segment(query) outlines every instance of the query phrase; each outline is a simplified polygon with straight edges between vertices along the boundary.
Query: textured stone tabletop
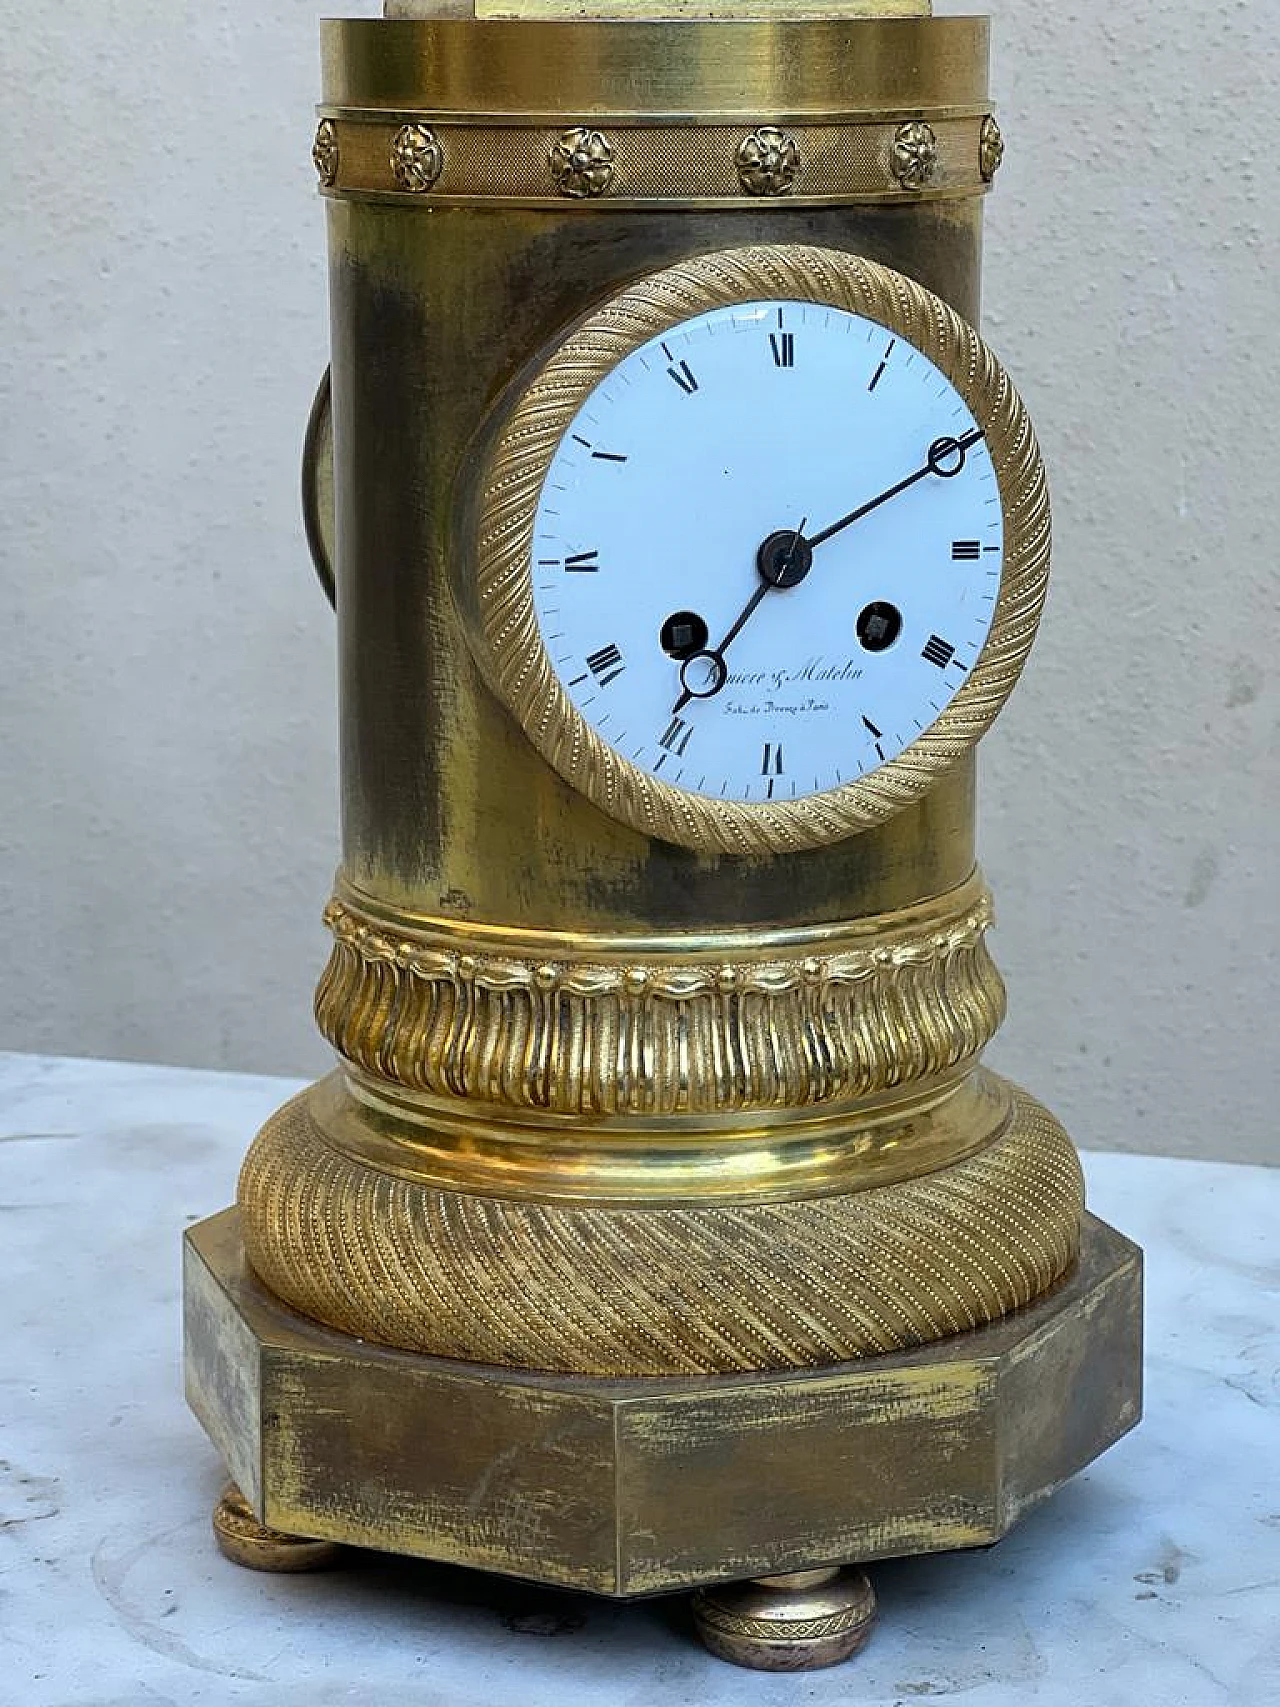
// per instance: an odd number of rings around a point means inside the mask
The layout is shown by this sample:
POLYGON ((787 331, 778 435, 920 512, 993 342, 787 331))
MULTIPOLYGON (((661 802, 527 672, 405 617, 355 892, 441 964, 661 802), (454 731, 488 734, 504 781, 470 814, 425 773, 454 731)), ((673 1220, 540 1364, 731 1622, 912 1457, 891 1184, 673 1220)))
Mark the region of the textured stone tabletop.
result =
POLYGON ((994 1549, 875 1567, 881 1619, 867 1651, 844 1668, 786 1678, 741 1672, 713 1660, 694 1641, 681 1599, 620 1606, 449 1569, 363 1555, 329 1575, 272 1578, 237 1570, 213 1549, 208 1516, 225 1477, 214 1452, 183 1404, 180 1362, 180 1231, 231 1200, 238 1163, 256 1127, 294 1087, 280 1080, 72 1060, 0 1055, 0 1703, 39 1707, 140 1707, 219 1702, 279 1707, 396 1702, 396 1707, 534 1707, 759 1704, 898 1703, 956 1695, 969 1707, 1064 1703, 1074 1707, 1253 1707, 1280 1700, 1280 1171, 1105 1155, 1086 1156, 1092 1208, 1148 1249, 1147 1421, 994 1549))

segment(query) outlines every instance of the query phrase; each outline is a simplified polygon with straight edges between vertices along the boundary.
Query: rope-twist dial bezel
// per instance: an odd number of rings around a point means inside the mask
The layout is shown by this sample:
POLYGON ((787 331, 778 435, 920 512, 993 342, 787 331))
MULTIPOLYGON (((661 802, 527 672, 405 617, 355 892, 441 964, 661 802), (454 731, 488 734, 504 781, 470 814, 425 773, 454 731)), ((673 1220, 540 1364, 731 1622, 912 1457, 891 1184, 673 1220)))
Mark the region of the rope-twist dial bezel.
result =
POLYGON ((969 750, 991 724, 1019 677, 1034 638, 1047 587, 1050 552, 1050 514, 1046 476, 1029 415, 1002 365, 973 329, 940 298, 901 273, 848 253, 791 244, 747 248, 699 256, 642 279, 588 314, 552 351, 509 412, 483 472, 475 538, 482 669, 537 749, 565 780, 605 812, 644 833, 706 853, 773 854, 825 845, 882 822, 916 800, 969 750), (953 385, 984 432, 1004 508, 1005 544, 1003 572, 990 633, 968 677, 933 725, 899 755, 857 780, 797 799, 755 803, 711 799, 676 787, 640 768, 610 746, 573 703, 542 638, 534 603, 531 545, 539 496, 562 437, 593 390, 625 357, 683 321, 713 309, 761 300, 796 300, 829 305, 875 321, 928 357, 953 385))

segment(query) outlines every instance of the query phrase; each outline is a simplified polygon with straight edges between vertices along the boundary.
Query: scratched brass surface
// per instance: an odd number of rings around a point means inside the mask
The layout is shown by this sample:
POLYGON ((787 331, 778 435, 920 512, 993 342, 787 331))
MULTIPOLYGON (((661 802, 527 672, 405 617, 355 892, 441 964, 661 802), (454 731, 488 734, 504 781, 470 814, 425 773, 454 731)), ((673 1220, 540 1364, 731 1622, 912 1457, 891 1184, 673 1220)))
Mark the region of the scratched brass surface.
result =
POLYGON ((586 312, 644 275, 709 252, 752 245, 818 245, 899 269, 978 324, 982 199, 995 170, 984 19, 885 18, 810 22, 347 22, 324 26, 324 95, 314 157, 328 208, 332 324, 331 396, 313 431, 307 522, 334 567, 340 660, 343 852, 320 1015, 343 1060, 338 1073, 275 1116, 249 1154, 237 1210, 190 1231, 185 1261, 187 1395, 257 1517, 269 1531, 425 1556, 623 1596, 990 1541, 1137 1421, 1141 1260, 1124 1239, 1085 1219, 1078 1158, 1052 1115, 978 1065, 1004 1007, 976 904, 973 753, 890 821, 832 845, 787 855, 694 853, 627 828, 563 781, 484 683, 465 616, 475 573, 465 524, 504 405, 586 312), (873 141, 813 198, 725 176, 722 142, 791 124, 807 149, 873 141), (612 193, 536 178, 572 126, 598 131, 624 173, 612 193), (651 144, 683 171, 668 205, 626 200, 625 171, 651 144), (483 178, 456 178, 463 133, 483 178), (344 178, 362 147, 383 178, 344 178))
MULTIPOLYGON (((344 883, 398 914, 547 930, 654 933, 822 924, 910 905, 960 885, 974 868, 972 760, 888 825, 830 848, 784 860, 702 857, 634 832, 598 810, 555 775, 482 681, 457 610, 472 571, 457 523, 478 473, 477 446, 501 397, 585 309, 641 274, 712 248, 804 240, 861 253, 910 273, 971 319, 977 317, 981 200, 809 208, 743 195, 743 206, 724 210, 611 208, 605 203, 495 209, 330 201, 333 438, 340 638, 344 883)), ((987 108, 985 20, 864 21, 837 23, 335 23, 324 26, 324 110, 546 117, 558 123, 622 113, 649 120, 987 108)))
POLYGON ((513 22, 332 20, 321 25, 324 114, 341 109, 486 115, 545 115, 568 123, 615 114, 633 117, 735 117, 773 123, 807 115, 838 116, 978 107, 987 101, 988 19, 794 20, 772 17, 745 21, 522 20, 513 22))
MULTIPOLYGON (((655 9, 654 0, 386 0, 383 15, 389 19, 436 19, 448 17, 505 18, 566 18, 588 16, 599 18, 651 18, 655 9)), ((785 15, 788 19, 850 17, 922 17, 931 15, 931 0, 661 0, 661 12, 668 18, 740 18, 785 15)))
POLYGON ((921 276, 972 315, 976 306, 977 204, 937 203, 899 214, 877 209, 674 214, 599 212, 586 221, 558 212, 440 209, 431 216, 341 201, 331 204, 334 450, 337 491, 344 878, 357 890, 403 912, 536 929, 652 932, 820 924, 908 906, 963 883, 974 866, 972 758, 891 823, 828 848, 778 859, 703 856, 648 838, 608 817, 561 780, 482 681, 449 581, 468 572, 453 525, 459 485, 475 467, 474 442, 504 388, 584 306, 646 268, 713 246, 793 235, 856 248, 921 276))
POLYGON ((1140 1411, 1141 1255, 1128 1241, 1091 1218, 1077 1269, 1056 1289, 1027 1309, 952 1341, 813 1374, 623 1381, 527 1374, 391 1351, 327 1331, 282 1307, 245 1268, 236 1212, 229 1210, 186 1233, 186 1375, 189 1400, 260 1520, 280 1532, 446 1561, 624 1597, 820 1566, 988 1544, 1135 1424, 1140 1411))

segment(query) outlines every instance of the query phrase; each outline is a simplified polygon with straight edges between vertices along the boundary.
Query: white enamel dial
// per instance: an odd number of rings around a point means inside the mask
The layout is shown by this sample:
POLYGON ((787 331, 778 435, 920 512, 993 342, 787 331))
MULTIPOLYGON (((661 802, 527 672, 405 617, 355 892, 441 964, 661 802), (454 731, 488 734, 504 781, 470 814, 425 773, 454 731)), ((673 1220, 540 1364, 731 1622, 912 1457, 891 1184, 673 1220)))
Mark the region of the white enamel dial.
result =
POLYGON ((732 802, 783 801, 835 789, 888 764, 934 724, 965 682, 987 640, 1000 591, 1005 545, 1001 495, 987 442, 960 393, 924 353, 874 320, 811 301, 759 301, 700 313, 637 348, 592 389, 559 440, 537 502, 530 553, 534 610, 546 651, 572 704, 605 742, 639 770, 690 793, 732 802))

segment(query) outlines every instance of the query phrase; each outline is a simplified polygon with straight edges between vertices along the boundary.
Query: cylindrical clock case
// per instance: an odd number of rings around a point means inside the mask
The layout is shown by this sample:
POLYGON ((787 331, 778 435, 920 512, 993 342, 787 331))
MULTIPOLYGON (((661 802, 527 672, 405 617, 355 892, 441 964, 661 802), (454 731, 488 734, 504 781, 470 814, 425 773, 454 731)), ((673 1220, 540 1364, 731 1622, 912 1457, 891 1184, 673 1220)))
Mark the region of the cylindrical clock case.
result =
MULTIPOLYGON (((767 1586, 702 1596, 699 1618, 710 1647, 752 1665, 827 1664, 863 1639, 871 1603, 839 1564, 988 1540, 1137 1420, 1139 1257, 1086 1213, 1076 1151, 1048 1111, 979 1063, 1004 1014, 1004 991, 985 944, 991 901, 975 865, 973 747, 892 814, 824 844, 730 852, 681 845, 618 817, 565 780, 493 687, 477 568, 506 467, 496 448, 532 375, 597 306, 683 265, 752 268, 784 298, 793 268, 827 253, 888 267, 978 320, 982 201, 1003 153, 988 97, 985 20, 855 18, 804 22, 340 22, 324 25, 324 96, 314 153, 329 219, 333 367, 308 442, 309 527, 336 590, 341 672, 342 864, 326 918, 335 940, 315 1008, 339 1069, 273 1116, 248 1152, 235 1209, 188 1237, 189 1396, 243 1491, 219 1516, 222 1544, 246 1564, 313 1564, 320 1542, 368 1545, 623 1595, 757 1577, 767 1586)), ((787 423, 758 420, 760 465, 787 423)))

